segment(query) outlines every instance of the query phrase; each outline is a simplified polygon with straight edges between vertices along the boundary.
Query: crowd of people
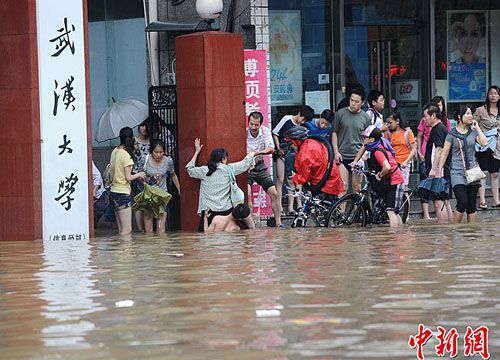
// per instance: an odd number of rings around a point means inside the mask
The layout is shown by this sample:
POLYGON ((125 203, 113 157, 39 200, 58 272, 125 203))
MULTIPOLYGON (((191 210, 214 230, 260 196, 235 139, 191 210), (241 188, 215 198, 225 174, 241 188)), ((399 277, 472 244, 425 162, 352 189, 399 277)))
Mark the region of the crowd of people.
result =
MULTIPOLYGON (((247 119, 247 155, 238 162, 228 162, 229 154, 225 148, 212 149, 207 165, 197 166, 196 162, 203 146, 198 138, 194 142, 194 155, 185 168, 190 177, 201 180, 198 204, 199 230, 207 232, 228 231, 254 227, 250 186, 256 182, 269 196, 276 226, 283 227, 282 215, 295 215, 301 207, 300 197, 282 195, 286 184, 287 192, 308 191, 321 198, 337 199, 350 191, 357 192, 361 190, 363 176, 359 169, 367 167, 376 174, 373 188, 385 201, 390 227, 402 225, 398 213, 405 192, 409 190, 409 180, 412 169, 419 173, 421 181, 427 178, 443 179, 450 184, 448 192, 439 196, 421 196, 423 219, 430 219, 429 204, 433 203, 438 223, 461 222, 465 215, 468 223, 476 220, 476 199, 479 192, 479 207, 485 209, 486 174, 490 176, 493 207, 499 207, 498 174, 500 167, 500 143, 497 139, 500 122, 498 107, 500 88, 495 85, 489 87, 484 105, 476 109, 466 104, 457 104, 452 119, 448 118, 445 101, 441 96, 436 96, 425 107, 415 136, 397 109, 393 109, 384 117, 385 101, 383 93, 378 90, 371 90, 366 101, 368 109, 364 111, 365 93, 362 87, 354 87, 337 112, 327 109, 317 116, 311 107, 305 105, 294 114, 286 115, 270 131, 263 123, 264 117, 260 112, 252 112, 247 119), (244 203, 243 194, 239 195, 234 177, 248 171, 248 203, 244 203), (272 155, 276 168, 276 183, 272 178, 264 159, 272 155), (457 202, 454 213, 450 203, 453 193, 457 202), (284 212, 283 198, 288 198, 284 212)), ((147 123, 139 125, 138 136, 134 137, 131 128, 123 128, 120 132, 120 143, 111 153, 109 199, 114 210, 120 235, 132 231, 131 218, 132 196, 142 191, 142 183, 147 183, 167 191, 168 177, 180 195, 180 186, 170 154, 162 140, 150 140, 147 123)), ((165 231, 165 217, 151 219, 136 211, 135 218, 139 231, 152 232, 154 219, 159 234, 165 231)), ((95 202, 102 211, 103 206, 100 176, 95 176, 95 202)))

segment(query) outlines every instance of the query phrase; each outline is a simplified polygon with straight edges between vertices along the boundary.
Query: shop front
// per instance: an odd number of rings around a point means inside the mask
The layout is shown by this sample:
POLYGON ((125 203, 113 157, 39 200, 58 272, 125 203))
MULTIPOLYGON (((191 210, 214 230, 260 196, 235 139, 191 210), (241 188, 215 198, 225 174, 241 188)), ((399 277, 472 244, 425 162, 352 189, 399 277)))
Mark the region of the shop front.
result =
POLYGON ((380 89, 386 97, 386 111, 395 105, 411 126, 416 127, 421 115, 421 108, 435 95, 442 95, 451 105, 460 102, 470 102, 479 104, 485 100, 487 86, 500 82, 500 66, 495 65, 500 57, 498 41, 492 34, 497 33, 500 2, 492 1, 411 0, 397 4, 393 1, 351 0, 311 1, 303 0, 287 1, 269 0, 269 17, 271 101, 273 121, 277 121, 284 114, 303 104, 309 104, 318 113, 327 108, 334 108, 346 94, 346 90, 355 84, 360 84, 367 94, 372 89, 380 89))

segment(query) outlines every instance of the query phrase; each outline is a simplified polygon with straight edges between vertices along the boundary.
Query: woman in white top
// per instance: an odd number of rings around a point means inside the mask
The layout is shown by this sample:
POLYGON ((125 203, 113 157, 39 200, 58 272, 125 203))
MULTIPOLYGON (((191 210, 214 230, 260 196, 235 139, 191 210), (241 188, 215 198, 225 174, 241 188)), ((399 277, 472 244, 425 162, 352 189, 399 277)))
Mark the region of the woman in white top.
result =
POLYGON ((196 161, 203 146, 200 142, 200 138, 196 138, 194 143, 195 147, 195 152, 192 158, 186 166, 186 169, 190 177, 201 180, 199 197, 199 203, 197 213, 201 218, 199 230, 203 231, 203 211, 211 211, 208 221, 208 226, 215 215, 226 215, 232 212, 233 207, 230 197, 231 182, 230 175, 226 169, 228 165, 233 168, 235 176, 246 171, 252 166, 254 157, 254 152, 249 152, 243 160, 235 163, 228 164, 228 155, 227 150, 220 148, 214 149, 206 166, 196 167, 196 161))

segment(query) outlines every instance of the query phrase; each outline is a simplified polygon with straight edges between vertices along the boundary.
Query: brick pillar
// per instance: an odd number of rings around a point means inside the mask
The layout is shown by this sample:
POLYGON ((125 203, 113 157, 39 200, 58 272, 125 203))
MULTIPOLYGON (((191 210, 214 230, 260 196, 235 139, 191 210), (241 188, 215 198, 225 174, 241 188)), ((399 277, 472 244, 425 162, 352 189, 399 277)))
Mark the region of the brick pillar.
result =
POLYGON ((41 189, 40 140, 37 51, 36 22, 36 0, 3 0, 0 9, 0 69, 0 116, 2 127, 0 134, 0 151, 2 155, 2 174, 0 178, 0 240, 30 240, 42 238, 41 189))
MULTIPOLYGON (((243 55, 243 36, 221 32, 203 32, 176 37, 176 69, 180 174, 181 192, 181 230, 196 231, 200 219, 196 214, 198 204, 199 180, 190 178, 184 168, 194 154, 194 139, 199 136, 204 146, 196 165, 205 165, 213 148, 222 147, 227 148, 230 162, 242 160, 246 154, 243 55)), ((238 185, 246 191, 246 176, 238 176, 238 185)))

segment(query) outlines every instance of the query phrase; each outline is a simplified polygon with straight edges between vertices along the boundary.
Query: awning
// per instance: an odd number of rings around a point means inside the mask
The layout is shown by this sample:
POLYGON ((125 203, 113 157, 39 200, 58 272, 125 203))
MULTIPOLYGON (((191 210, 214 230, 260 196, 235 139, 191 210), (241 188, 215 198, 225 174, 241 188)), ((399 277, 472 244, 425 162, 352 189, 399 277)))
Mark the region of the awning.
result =
MULTIPOLYGON (((145 29, 146 32, 183 32, 204 31, 208 29, 208 26, 206 22, 202 20, 194 20, 191 22, 185 22, 185 23, 170 21, 166 22, 160 21, 151 22, 145 29)), ((218 18, 211 26, 211 30, 219 30, 220 26, 218 18)))

